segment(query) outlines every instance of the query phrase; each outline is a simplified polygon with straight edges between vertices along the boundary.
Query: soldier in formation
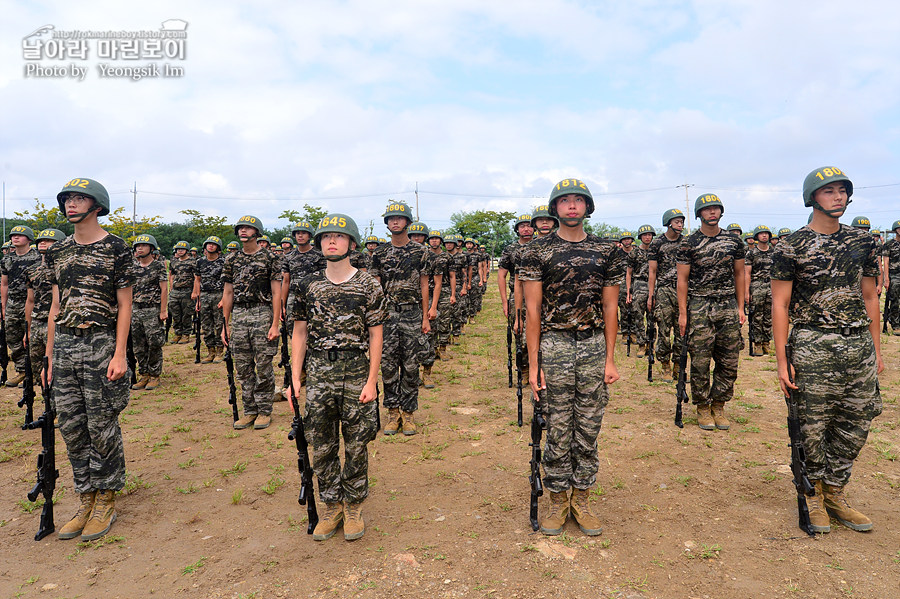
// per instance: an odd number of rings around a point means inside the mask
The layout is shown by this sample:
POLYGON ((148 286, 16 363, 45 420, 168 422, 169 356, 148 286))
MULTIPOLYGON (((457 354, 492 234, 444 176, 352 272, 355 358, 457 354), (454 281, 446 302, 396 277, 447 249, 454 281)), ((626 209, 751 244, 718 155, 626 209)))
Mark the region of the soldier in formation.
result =
POLYGON ((174 333, 173 344, 190 342, 192 327, 192 318, 197 304, 191 297, 194 284, 195 259, 190 256, 188 241, 178 241, 174 247, 175 254, 169 265, 169 282, 170 286, 168 310, 172 318, 172 326, 174 333))
POLYGON ((900 219, 892 224, 892 230, 894 238, 886 242, 881 250, 883 263, 882 270, 884 274, 884 284, 887 294, 886 301, 889 307, 887 314, 888 324, 895 335, 900 335, 900 219))
POLYGON ((47 323, 52 300, 52 286, 50 282, 50 274, 46 264, 46 251, 54 244, 67 238, 61 230, 50 228, 41 231, 36 238, 37 250, 41 255, 42 260, 28 268, 25 273, 25 280, 27 291, 26 304, 26 314, 28 337, 28 347, 31 359, 33 381, 39 384, 42 360, 47 348, 47 323))
POLYGON ((631 310, 631 318, 634 325, 635 339, 639 346, 637 357, 643 357, 647 351, 647 334, 645 320, 647 315, 648 297, 649 251, 650 245, 655 235, 655 231, 651 225, 647 224, 640 226, 637 234, 640 242, 639 246, 634 248, 628 255, 626 263, 626 275, 625 279, 626 293, 626 308, 631 310))
POLYGON ((153 390, 159 386, 163 365, 163 347, 165 343, 165 334, 164 323, 167 318, 167 305, 168 287, 165 269, 162 263, 153 259, 152 251, 158 248, 158 243, 152 235, 143 234, 136 237, 132 245, 135 263, 135 281, 133 287, 133 306, 131 326, 132 345, 138 368, 139 379, 130 387, 135 390, 153 390))
POLYGON ((656 360, 660 363, 663 377, 672 380, 672 362, 681 353, 682 335, 678 326, 678 317, 679 311, 676 290, 677 277, 676 264, 676 253, 682 243, 685 220, 684 215, 679 209, 668 209, 663 215, 662 224, 666 229, 665 233, 653 239, 648 250, 648 294, 647 307, 652 313, 658 329, 656 360))
POLYGON ((754 353, 758 355, 768 355, 770 351, 771 331, 771 296, 770 273, 772 261, 773 250, 769 242, 771 234, 770 228, 764 225, 758 225, 753 232, 753 238, 758 243, 746 253, 745 264, 746 271, 745 278, 746 287, 745 296, 745 305, 752 306, 752 318, 748 326, 752 328, 752 340, 758 346, 754 348, 754 353))
POLYGON ((27 297, 26 280, 25 274, 28 269, 42 261, 38 252, 29 246, 34 239, 34 232, 29 226, 18 225, 9 230, 10 251, 0 262, 0 302, 2 302, 2 315, 5 321, 7 345, 16 374, 8 378, 6 385, 10 387, 16 387, 24 382, 26 366, 26 312, 25 305, 27 297))
POLYGON ((222 275, 225 259, 222 253, 222 240, 216 236, 210 236, 204 241, 203 246, 204 255, 195 261, 194 274, 194 285, 191 296, 192 300, 199 305, 199 315, 205 343, 209 354, 200 361, 204 364, 221 362, 224 352, 224 348, 221 336, 224 325, 224 319, 222 309, 222 298, 224 286, 222 275))

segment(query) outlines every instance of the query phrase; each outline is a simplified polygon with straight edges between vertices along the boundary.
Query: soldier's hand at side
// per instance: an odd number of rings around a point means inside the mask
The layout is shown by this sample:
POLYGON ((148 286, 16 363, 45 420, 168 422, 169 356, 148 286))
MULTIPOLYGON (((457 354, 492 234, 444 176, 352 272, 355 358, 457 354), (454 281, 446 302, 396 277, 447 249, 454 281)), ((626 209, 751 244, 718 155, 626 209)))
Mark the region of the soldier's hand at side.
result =
POLYGON ((274 340, 280 336, 279 326, 275 322, 270 328, 267 333, 267 339, 270 341, 274 340))
POLYGON ((450 303, 451 305, 455 305, 457 302, 457 300, 455 294, 452 294, 450 298, 450 303))
POLYGON ((880 374, 884 371, 885 367, 884 362, 880 354, 877 358, 876 365, 876 374, 880 374))
POLYGON ((520 333, 520 326, 521 328, 520 320, 517 316, 514 320, 513 326, 513 330, 512 328, 514 334, 519 335, 520 333))
POLYGON ((651 311, 652 311, 653 303, 653 299, 652 297, 648 297, 647 304, 647 308, 648 312, 651 311))
POLYGON ((632 303, 632 296, 630 292, 629 291, 626 295, 626 301, 625 303, 629 305, 632 303))
POLYGON ((604 382, 607 384, 612 384, 619 380, 620 376, 614 362, 610 361, 606 361, 605 367, 604 382))
POLYGON ((536 401, 540 401, 540 391, 546 388, 546 384, 543 369, 540 370, 529 368, 529 385, 530 385, 536 401))
POLYGON ((790 391, 798 389, 798 386, 791 382, 790 378, 788 376, 787 368, 790 367, 792 376, 796 373, 793 366, 782 364, 784 363, 779 362, 778 367, 778 377, 781 389, 785 396, 790 396, 790 391))
POLYGON ((220 335, 221 339, 222 340, 225 347, 229 347, 227 326, 225 326, 222 331, 220 335))
POLYGON ((46 370, 42 370, 41 375, 42 381, 42 385, 45 387, 49 386, 52 382, 52 370, 53 364, 52 357, 48 357, 48 365, 46 370))
MULTIPOLYGON (((687 324, 687 313, 679 313, 678 323, 680 336, 684 336, 686 332, 687 324)), ((743 320, 740 322, 743 323, 743 320)))
POLYGON ((509 314, 509 307, 507 302, 501 302, 504 314, 504 315, 508 320, 509 314))
POLYGON ((421 329, 423 334, 427 334, 429 333, 431 329, 429 321, 427 317, 427 315, 424 319, 423 317, 422 325, 421 329))
POLYGON ((739 318, 739 324, 742 325, 746 322, 747 318, 746 315, 743 310, 739 310, 738 312, 739 318))
POLYGON ((364 404, 372 401, 377 398, 376 382, 367 383, 368 383, 364 386, 359 398, 360 402, 364 404))
POLYGON ((167 307, 163 306, 160 312, 160 320, 164 322, 168 319, 168 314, 167 307))
POLYGON ((127 364, 125 356, 117 357, 114 355, 109 364, 107 370, 107 378, 111 381, 115 381, 123 377, 127 371, 127 364))
POLYGON ((429 308, 427 315, 428 320, 433 320, 437 318, 437 309, 435 308, 429 308))

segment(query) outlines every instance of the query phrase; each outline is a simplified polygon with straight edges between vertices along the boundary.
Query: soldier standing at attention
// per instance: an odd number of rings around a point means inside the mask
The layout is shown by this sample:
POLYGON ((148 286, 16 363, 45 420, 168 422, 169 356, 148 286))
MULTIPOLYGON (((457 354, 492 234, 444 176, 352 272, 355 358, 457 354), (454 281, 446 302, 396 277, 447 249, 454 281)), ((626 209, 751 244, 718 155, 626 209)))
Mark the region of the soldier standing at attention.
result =
POLYGON ((209 355, 201 360, 202 364, 219 363, 224 352, 221 336, 224 325, 224 320, 222 310, 222 297, 224 286, 222 275, 225 260, 222 254, 222 240, 216 236, 210 236, 203 243, 204 256, 200 257, 195 264, 194 275, 194 286, 192 291, 191 298, 194 302, 199 302, 201 326, 209 355))
MULTIPOLYGON (((520 305, 517 310, 515 299, 516 295, 516 266, 521 263, 521 256, 528 243, 532 241, 534 234, 534 230, 531 224, 531 214, 526 213, 519 216, 513 228, 517 237, 516 241, 508 245, 502 252, 498 265, 498 284, 502 309, 507 320, 507 325, 512 331, 515 337, 517 351, 522 352, 524 347, 525 338, 524 333, 524 319, 522 315, 522 300, 521 291, 519 291, 520 305)), ((527 365, 521 364, 523 370, 527 365)))
POLYGON ((690 354, 690 380, 692 400, 697 407, 698 423, 702 430, 729 429, 730 424, 724 412, 725 403, 731 399, 737 374, 740 348, 740 327, 745 322, 744 307, 745 248, 739 236, 723 231, 718 224, 725 210, 721 200, 715 194, 703 194, 695 202, 695 216, 701 220, 701 226, 683 240, 677 254, 677 278, 678 322, 680 335, 685 336, 690 315, 690 328, 687 341, 690 354), (710 385, 710 360, 716 361, 710 385))
POLYGON ((166 272, 163 264, 153 258, 152 251, 158 248, 158 243, 152 235, 143 234, 136 237, 133 243, 136 275, 133 290, 133 310, 131 324, 132 343, 140 377, 131 388, 135 390, 145 389, 152 390, 159 386, 163 362, 163 346, 165 342, 164 322, 167 318, 167 300, 168 290, 166 272))
MULTIPOLYGON (((432 251, 426 252, 427 272, 429 283, 429 299, 425 302, 428 306, 427 314, 431 328, 428 334, 423 335, 421 363, 423 370, 419 385, 429 389, 435 386, 432 377, 432 371, 436 356, 437 345, 436 338, 436 330, 437 308, 439 300, 440 280, 437 281, 438 287, 438 294, 435 293, 435 275, 437 268, 435 261, 436 257, 432 251)), ((425 246, 429 229, 425 223, 415 221, 407 229, 410 240, 425 246)))
POLYGON ((382 359, 382 377, 385 391, 383 405, 389 410, 388 421, 383 431, 387 435, 395 434, 402 428, 403 435, 413 435, 417 432, 413 415, 418 408, 418 394, 419 364, 422 353, 420 341, 422 335, 431 332, 428 317, 428 265, 425 247, 410 240, 407 233, 408 226, 413 222, 412 210, 403 202, 391 202, 384 214, 384 221, 391 233, 391 240, 377 248, 372 257, 371 273, 383 287, 388 307, 388 316, 384 329, 384 349, 382 359))
POLYGON ((80 497, 80 505, 72 519, 59 530, 59 539, 80 537, 83 542, 103 537, 116 520, 115 493, 125 486, 126 472, 123 441, 118 416, 128 403, 130 377, 126 359, 126 349, 132 311, 132 288, 135 278, 135 264, 125 240, 102 230, 97 217, 109 214, 109 196, 104 186, 94 180, 78 178, 67 182, 57 197, 60 209, 74 226, 74 234, 49 248, 45 256, 52 286, 52 302, 48 322, 47 345, 48 371, 43 374, 52 386, 60 433, 65 442, 73 473, 75 491, 80 497))
POLYGON ((677 209, 669 209, 663 214, 662 223, 666 230, 664 234, 653 239, 648 250, 648 289, 647 310, 651 311, 658 327, 657 348, 656 360, 660 363, 663 377, 672 380, 672 366, 670 362, 680 355, 682 339, 678 326, 678 305, 676 289, 677 278, 676 263, 676 252, 681 244, 685 220, 683 213, 677 209), (673 338, 670 342, 670 330, 673 338))
POLYGON ((780 387, 799 407, 808 476, 815 488, 815 496, 806 498, 813 530, 824 534, 830 531, 829 514, 854 531, 869 531, 873 526, 871 519, 850 506, 844 492, 854 462, 865 443, 872 420, 883 411, 877 376, 884 368, 880 346, 879 302, 876 287, 878 273, 877 252, 872 236, 838 222, 848 205, 854 188, 848 177, 837 167, 822 167, 808 174, 803 185, 804 205, 813 208, 812 223, 782 239, 775 250, 771 272, 774 338, 780 387), (789 377, 789 369, 795 373, 793 384, 789 377), (793 356, 787 355, 786 346, 792 348, 793 356))
POLYGON ((192 328, 192 320, 196 305, 191 296, 194 284, 194 274, 196 261, 188 254, 189 244, 185 241, 178 241, 174 247, 175 254, 169 265, 169 277, 170 287, 168 311, 172 316, 172 325, 175 335, 172 344, 190 343, 192 328))
POLYGON ((342 214, 330 214, 321 221, 313 240, 328 261, 325 269, 312 274, 302 283, 294 305, 292 345, 293 366, 292 373, 295 390, 299 384, 299 374, 305 358, 308 371, 306 405, 306 436, 313 449, 313 467, 318 480, 319 496, 326 508, 313 533, 314 540, 323 541, 333 536, 343 520, 344 540, 356 540, 365 534, 365 525, 361 510, 368 493, 368 444, 377 436, 377 381, 382 349, 383 322, 387 319, 385 298, 381 287, 373 277, 349 264, 349 256, 358 246, 360 239, 357 226, 350 217, 342 214), (341 436, 344 441, 344 463, 342 471, 339 455, 341 436))
POLYGON ((635 328, 635 336, 639 347, 637 357, 643 357, 647 351, 647 346, 645 318, 647 311, 649 262, 648 261, 650 244, 655 236, 655 231, 651 225, 645 224, 638 229, 638 238, 641 244, 628 253, 626 273, 626 305, 630 307, 635 328))
POLYGON ((753 349, 755 354, 762 355, 768 355, 770 350, 769 344, 771 339, 771 306, 772 298, 771 294, 770 275, 773 251, 769 243, 771 234, 770 228, 764 225, 758 225, 753 232, 753 237, 758 243, 747 252, 745 263, 746 273, 745 279, 747 286, 745 294, 745 303, 752 306, 753 319, 748 325, 753 328, 753 338, 758 347, 753 349))
POLYGON ((882 248, 884 281, 884 285, 888 293, 886 301, 891 302, 891 308, 888 312, 888 322, 894 335, 900 335, 900 220, 893 222, 892 228, 894 238, 886 242, 882 248))
POLYGON ((222 273, 224 285, 222 301, 224 322, 222 337, 224 345, 232 348, 235 368, 240 379, 244 415, 232 425, 237 431, 245 428, 264 429, 270 425, 275 386, 273 358, 277 350, 282 303, 280 299, 281 275, 276 257, 256 242, 263 230, 262 222, 254 216, 247 215, 241 217, 233 228, 243 247, 226 257, 222 273))
MULTIPOLYGON (((435 356, 438 360, 448 360, 453 357, 446 349, 450 339, 451 323, 451 286, 454 282, 450 274, 450 255, 442 249, 443 239, 443 233, 439 230, 431 230, 428 235, 427 242, 435 262, 434 271, 440 275, 439 293, 430 292, 438 297, 437 312, 437 317, 432 327, 436 346, 435 356)), ((433 284, 431 277, 429 286, 433 284)))
MULTIPOLYGON (((625 342, 630 337, 632 337, 632 342, 636 341, 636 331, 637 327, 632 316, 629 304, 627 302, 627 286, 623 278, 623 280, 619 288, 619 296, 618 300, 619 312, 619 328, 625 342)), ((620 257, 623 264, 627 264, 628 256, 634 251, 634 235, 629 231, 624 231, 619 238, 621 255, 620 257)))
POLYGON ((523 284, 526 307, 526 332, 530 366, 529 382, 536 398, 545 389, 540 401, 546 402, 548 432, 543 458, 544 484, 550 493, 550 507, 539 528, 546 535, 560 534, 571 511, 583 533, 593 536, 603 532, 599 520, 591 511, 588 495, 595 483, 599 464, 596 442, 609 396, 607 386, 620 379, 614 361, 617 322, 618 286, 625 270, 617 248, 584 231, 583 220, 595 210, 592 196, 584 183, 576 179, 565 179, 552 188, 549 203, 550 213, 558 217, 561 226, 557 232, 531 242, 525 252, 518 275, 523 284))
POLYGON ((467 298, 467 287, 466 283, 467 271, 467 258, 461 250, 462 238, 458 233, 445 236, 444 245, 449 257, 450 280, 455 285, 451 289, 451 338, 453 343, 458 343, 466 319, 465 314, 467 298))
POLYGON ((67 238, 63 232, 57 229, 52 228, 41 231, 36 238, 38 251, 43 260, 33 265, 26 270, 26 280, 27 296, 25 304, 28 335, 28 343, 32 365, 33 380, 39 384, 43 357, 46 353, 47 325, 52 299, 52 286, 50 282, 50 273, 46 266, 46 261, 43 257, 50 246, 67 238))
POLYGON ((31 228, 23 225, 17 225, 10 230, 11 251, 0 261, 0 299, 2 299, 2 314, 5 320, 6 328, 7 344, 16 372, 15 376, 9 378, 6 384, 9 387, 16 387, 25 380, 25 360, 26 313, 25 306, 27 295, 25 271, 42 260, 38 252, 30 248, 35 236, 31 228))

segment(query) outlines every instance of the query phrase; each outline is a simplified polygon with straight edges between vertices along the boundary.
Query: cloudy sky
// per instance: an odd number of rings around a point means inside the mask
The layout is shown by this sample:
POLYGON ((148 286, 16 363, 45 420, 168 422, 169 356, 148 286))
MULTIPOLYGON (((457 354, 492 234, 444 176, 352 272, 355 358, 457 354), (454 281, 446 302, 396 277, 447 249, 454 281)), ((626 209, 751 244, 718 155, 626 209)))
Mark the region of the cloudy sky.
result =
POLYGON ((6 215, 28 207, 35 197, 51 203, 62 184, 74 177, 94 177, 109 188, 114 206, 132 204, 131 187, 137 182, 138 213, 180 222, 179 210, 190 208, 235 219, 249 212, 276 226, 279 213, 308 203, 355 216, 361 227, 379 217, 389 199, 418 200, 421 219, 433 228, 448 226, 452 212, 482 208, 523 212, 544 200, 555 182, 570 175, 584 179, 596 197, 596 220, 631 229, 645 222, 657 225, 664 209, 685 206, 685 182, 690 202, 703 192, 717 193, 726 205, 726 222, 796 227, 807 222, 799 191, 804 177, 812 168, 834 164, 849 174, 857 187, 847 218, 863 214, 883 228, 900 217, 900 59, 900 9, 891 1, 650 0, 581 2, 557 0, 378 0, 270 2, 0 2, 0 179, 6 183, 6 215), (188 22, 185 59, 102 60, 92 39, 87 59, 40 59, 41 67, 87 67, 86 78, 28 76, 22 39, 46 24, 58 31, 156 30, 169 18, 188 22), (102 78, 98 66, 123 67, 167 64, 185 69, 182 77, 102 78))

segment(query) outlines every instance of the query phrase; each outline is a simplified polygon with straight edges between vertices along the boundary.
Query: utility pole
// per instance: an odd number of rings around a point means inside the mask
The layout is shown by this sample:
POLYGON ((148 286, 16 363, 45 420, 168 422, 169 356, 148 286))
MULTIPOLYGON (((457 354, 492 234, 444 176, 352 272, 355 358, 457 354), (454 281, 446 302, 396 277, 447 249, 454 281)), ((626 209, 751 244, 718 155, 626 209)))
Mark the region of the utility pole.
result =
POLYGON ((133 195, 133 211, 132 232, 132 237, 136 237, 136 180, 132 191, 133 195))
POLYGON ((418 221, 420 220, 419 213, 418 189, 417 182, 415 184, 416 212, 416 220, 418 221))
POLYGON ((690 216, 692 213, 690 209, 690 206, 688 194, 688 188, 695 185, 686 183, 675 187, 685 187, 685 203, 686 207, 685 214, 685 228, 686 234, 690 235, 690 216))
POLYGON ((3 239, 6 240, 6 227, 5 206, 6 197, 5 194, 5 180, 2 184, 2 217, 3 239))

